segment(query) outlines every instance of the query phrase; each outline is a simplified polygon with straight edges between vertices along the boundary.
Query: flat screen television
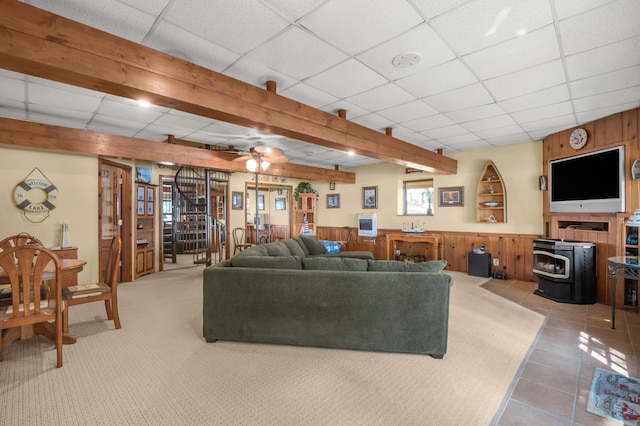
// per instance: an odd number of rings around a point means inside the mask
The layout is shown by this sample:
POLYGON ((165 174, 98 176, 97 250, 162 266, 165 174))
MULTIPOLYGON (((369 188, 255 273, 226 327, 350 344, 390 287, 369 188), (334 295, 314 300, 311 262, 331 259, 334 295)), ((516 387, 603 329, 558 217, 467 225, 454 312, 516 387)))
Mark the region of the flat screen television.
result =
POLYGON ((549 208, 551 212, 574 212, 607 213, 622 212, 626 211, 625 195, 626 161, 624 145, 612 148, 605 149, 550 161, 549 190, 550 204, 549 208))

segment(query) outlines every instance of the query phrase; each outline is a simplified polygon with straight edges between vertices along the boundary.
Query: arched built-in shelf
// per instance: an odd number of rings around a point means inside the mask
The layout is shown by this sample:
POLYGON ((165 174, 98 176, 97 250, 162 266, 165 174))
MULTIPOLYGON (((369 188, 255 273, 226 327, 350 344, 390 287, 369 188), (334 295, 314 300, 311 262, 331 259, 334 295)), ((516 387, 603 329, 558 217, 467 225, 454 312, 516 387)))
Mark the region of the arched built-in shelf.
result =
POLYGON ((507 200, 504 182, 498 170, 492 161, 488 161, 481 174, 477 189, 477 204, 476 208, 477 212, 477 222, 488 223, 506 223, 507 220, 506 207, 507 200))

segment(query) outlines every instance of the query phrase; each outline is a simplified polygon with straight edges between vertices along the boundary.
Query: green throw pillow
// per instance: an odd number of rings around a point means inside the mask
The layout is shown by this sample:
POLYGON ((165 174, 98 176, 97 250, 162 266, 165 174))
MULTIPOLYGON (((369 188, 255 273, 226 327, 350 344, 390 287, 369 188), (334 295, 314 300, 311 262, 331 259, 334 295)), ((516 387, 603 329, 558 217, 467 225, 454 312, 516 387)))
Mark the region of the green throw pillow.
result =
POLYGON ((264 268, 281 269, 302 269, 301 257, 295 256, 247 256, 237 257, 237 256, 231 259, 231 263, 232 267, 264 268))
POLYGON ((369 260, 368 269, 369 271, 384 272, 422 272, 439 273, 447 266, 447 260, 434 260, 418 263, 413 263, 391 260, 369 260))
POLYGON ((269 256, 290 256, 291 253, 288 247, 281 241, 278 241, 270 243, 264 244, 267 249, 269 256))
POLYGON ((302 259, 303 269, 310 270, 319 270, 342 271, 367 271, 367 261, 362 259, 329 257, 306 257, 302 259))
POLYGON ((309 255, 317 255, 326 253, 326 248, 314 237, 302 235, 301 234, 300 238, 303 242, 309 251, 309 255))
POLYGON ((294 237, 290 239, 294 241, 295 241, 300 247, 304 253, 305 256, 309 256, 309 251, 305 244, 300 237, 294 237))
POLYGON ((281 241, 289 250, 290 254, 295 256, 306 257, 306 254, 298 243, 292 239, 286 239, 281 241))

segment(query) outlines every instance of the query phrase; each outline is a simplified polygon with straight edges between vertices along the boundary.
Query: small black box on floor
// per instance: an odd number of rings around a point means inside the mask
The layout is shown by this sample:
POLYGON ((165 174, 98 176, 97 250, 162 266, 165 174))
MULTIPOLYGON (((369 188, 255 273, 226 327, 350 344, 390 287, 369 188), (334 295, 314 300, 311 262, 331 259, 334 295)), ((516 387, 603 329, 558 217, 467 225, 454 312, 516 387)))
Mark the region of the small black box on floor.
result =
POLYGON ((478 253, 470 252, 468 255, 468 274, 470 275, 482 277, 491 277, 491 253, 478 253))

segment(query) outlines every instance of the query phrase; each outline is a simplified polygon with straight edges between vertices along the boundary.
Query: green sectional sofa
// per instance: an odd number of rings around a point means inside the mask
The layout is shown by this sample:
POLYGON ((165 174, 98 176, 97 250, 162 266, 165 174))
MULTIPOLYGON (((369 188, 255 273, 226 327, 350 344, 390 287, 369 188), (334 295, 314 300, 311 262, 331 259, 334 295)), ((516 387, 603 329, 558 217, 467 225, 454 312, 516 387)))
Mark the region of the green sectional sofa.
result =
POLYGON ((297 237, 249 248, 230 259, 205 269, 203 275, 203 335, 208 342, 221 340, 377 351, 427 354, 441 359, 447 351, 449 304, 451 276, 441 273, 447 261, 431 261, 418 264, 411 264, 398 261, 375 260, 370 252, 345 252, 324 255, 324 248, 314 237, 297 237))

